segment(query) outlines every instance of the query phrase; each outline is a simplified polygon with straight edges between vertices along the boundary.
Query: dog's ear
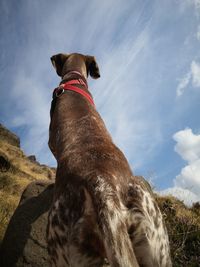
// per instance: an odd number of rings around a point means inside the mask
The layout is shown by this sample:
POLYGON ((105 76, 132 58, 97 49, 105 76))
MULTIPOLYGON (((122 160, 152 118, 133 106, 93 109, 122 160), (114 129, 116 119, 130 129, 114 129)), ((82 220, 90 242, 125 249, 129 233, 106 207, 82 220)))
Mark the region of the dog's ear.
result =
POLYGON ((91 56, 86 56, 86 63, 88 75, 89 73, 91 77, 95 79, 99 78, 100 76, 99 68, 97 63, 95 59, 95 57, 91 56))
POLYGON ((68 58, 68 55, 67 54, 63 54, 59 53, 60 54, 57 54, 51 57, 51 61, 53 65, 56 70, 57 74, 61 77, 62 77, 62 71, 64 64, 68 58))

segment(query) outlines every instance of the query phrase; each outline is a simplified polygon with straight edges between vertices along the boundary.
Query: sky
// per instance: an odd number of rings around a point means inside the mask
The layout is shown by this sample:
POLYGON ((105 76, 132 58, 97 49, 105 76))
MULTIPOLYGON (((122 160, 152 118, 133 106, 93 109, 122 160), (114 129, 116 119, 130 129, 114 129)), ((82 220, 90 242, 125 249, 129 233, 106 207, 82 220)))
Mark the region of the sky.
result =
POLYGON ((200 0, 145 0, 141 1, 133 0, 85 0, 77 1, 61 0, 57 1, 49 0, 20 0, 16 1, 6 0, 0 0, 0 122, 19 136, 21 141, 21 146, 27 155, 35 154, 39 162, 53 166, 57 165, 47 145, 48 141, 49 113, 52 94, 53 89, 58 85, 60 80, 50 62, 50 57, 55 54, 76 52, 95 56, 100 69, 101 78, 97 80, 89 79, 89 86, 98 111, 101 115, 114 141, 124 153, 130 164, 134 174, 144 176, 152 185, 154 189, 162 194, 171 194, 179 198, 189 205, 193 202, 200 201, 200 118, 199 114, 200 96, 200 0))

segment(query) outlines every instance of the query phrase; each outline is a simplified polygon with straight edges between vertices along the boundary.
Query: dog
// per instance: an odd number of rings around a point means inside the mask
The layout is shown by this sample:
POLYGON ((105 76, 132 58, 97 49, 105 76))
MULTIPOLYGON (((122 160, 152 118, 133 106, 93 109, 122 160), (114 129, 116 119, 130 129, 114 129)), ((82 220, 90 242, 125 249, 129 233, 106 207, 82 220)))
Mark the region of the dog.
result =
POLYGON ((61 79, 59 87, 54 90, 50 113, 51 119, 49 130, 49 146, 58 163, 56 176, 54 198, 52 206, 49 213, 47 231, 47 237, 48 251, 52 267, 99 267, 108 264, 112 267, 171 267, 170 251, 167 231, 160 211, 148 183, 141 177, 134 176, 124 155, 113 142, 102 119, 97 111, 91 94, 88 89, 87 81, 88 75, 95 79, 100 78, 99 67, 94 57, 80 54, 74 53, 72 54, 58 54, 51 57, 52 63, 61 79))

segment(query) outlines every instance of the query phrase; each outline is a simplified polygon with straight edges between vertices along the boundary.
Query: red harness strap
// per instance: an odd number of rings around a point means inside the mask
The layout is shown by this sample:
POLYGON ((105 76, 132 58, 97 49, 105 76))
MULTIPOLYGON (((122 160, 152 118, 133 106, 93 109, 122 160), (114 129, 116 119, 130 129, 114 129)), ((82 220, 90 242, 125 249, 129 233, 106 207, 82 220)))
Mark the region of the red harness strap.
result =
POLYGON ((57 88, 53 91, 56 93, 58 93, 58 95, 60 95, 59 93, 60 89, 62 89, 76 92, 82 95, 93 105, 95 105, 93 100, 90 94, 85 91, 84 90, 79 88, 75 86, 72 85, 75 84, 79 84, 84 85, 87 89, 87 86, 83 80, 82 79, 78 79, 76 80, 71 80, 67 82, 62 84, 57 88))

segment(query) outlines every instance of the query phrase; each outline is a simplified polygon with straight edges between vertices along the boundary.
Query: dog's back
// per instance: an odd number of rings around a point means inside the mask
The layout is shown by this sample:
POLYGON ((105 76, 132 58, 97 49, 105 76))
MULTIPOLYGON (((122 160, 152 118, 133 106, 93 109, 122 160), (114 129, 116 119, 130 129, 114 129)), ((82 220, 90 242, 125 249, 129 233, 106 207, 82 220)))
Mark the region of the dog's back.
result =
MULTIPOLYGON (((123 154, 114 144, 101 118, 96 110, 86 98, 76 92, 69 91, 53 99, 52 106, 49 145, 58 162, 54 197, 54 201, 49 216, 49 223, 47 231, 49 252, 51 259, 52 266, 66 266, 83 267, 102 266, 106 257, 110 265, 116 267, 171 267, 167 233, 163 223, 160 211, 147 184, 141 178, 133 176, 127 161, 123 154)), ((84 56, 79 54, 65 55, 58 54, 52 60, 58 74, 62 77, 64 83, 73 80, 84 80, 76 85, 81 89, 90 94, 85 86, 88 72, 95 78, 99 76, 98 67, 93 57, 84 56)))

